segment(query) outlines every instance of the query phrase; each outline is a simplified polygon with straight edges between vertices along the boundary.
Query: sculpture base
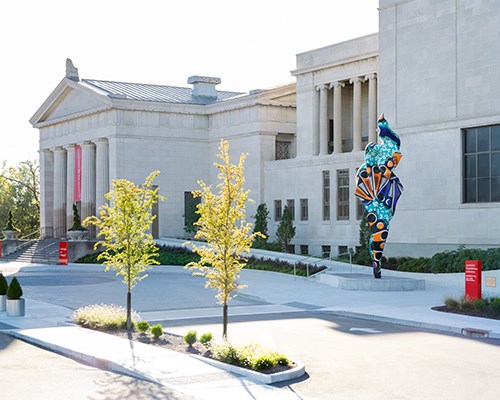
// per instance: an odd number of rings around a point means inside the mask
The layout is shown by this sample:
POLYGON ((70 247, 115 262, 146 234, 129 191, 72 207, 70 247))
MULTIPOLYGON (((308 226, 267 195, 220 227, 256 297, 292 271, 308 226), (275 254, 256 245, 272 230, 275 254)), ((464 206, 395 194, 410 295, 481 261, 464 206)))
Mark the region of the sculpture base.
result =
POLYGON ((421 279, 403 278, 388 276, 384 276, 379 279, 374 278, 374 276, 370 274, 358 273, 343 273, 325 272, 317 276, 320 282, 340 289, 349 290, 383 291, 404 291, 425 290, 425 280, 421 279))

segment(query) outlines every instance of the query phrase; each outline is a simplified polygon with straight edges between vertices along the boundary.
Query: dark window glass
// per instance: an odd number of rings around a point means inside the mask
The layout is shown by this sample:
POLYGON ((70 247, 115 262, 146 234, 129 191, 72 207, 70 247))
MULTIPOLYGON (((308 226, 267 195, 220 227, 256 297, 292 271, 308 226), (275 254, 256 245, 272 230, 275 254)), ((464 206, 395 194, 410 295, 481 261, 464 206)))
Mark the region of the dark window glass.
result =
POLYGON ((491 176, 500 176, 500 152, 496 152, 491 154, 491 176))
POLYGON ((465 140, 465 152, 468 153, 475 153, 476 151, 476 129, 468 129, 467 131, 466 129, 465 140))
POLYGON ((475 202, 477 201, 476 192, 476 179, 468 179, 466 180, 465 189, 465 201, 468 202, 475 202))
POLYGON ((500 177, 495 177, 491 178, 491 201, 496 202, 500 202, 500 177))
POLYGON ((489 202, 490 200, 490 178, 481 178, 477 180, 477 192, 478 202, 489 202))
POLYGON ((467 155, 465 158, 465 162, 466 166, 465 171, 465 177, 468 178, 476 177, 476 155, 474 154, 472 155, 467 155))
POLYGON ((479 128, 477 131, 477 151, 480 152, 489 151, 490 149, 490 128, 488 127, 482 127, 484 128, 479 128))
POLYGON ((492 151, 496 150, 500 150, 500 125, 496 125, 491 128, 491 149, 492 151))
POLYGON ((489 155, 488 153, 486 154, 479 154, 478 157, 478 165, 477 170, 478 168, 477 175, 479 177, 489 177, 490 175, 490 164, 489 155))

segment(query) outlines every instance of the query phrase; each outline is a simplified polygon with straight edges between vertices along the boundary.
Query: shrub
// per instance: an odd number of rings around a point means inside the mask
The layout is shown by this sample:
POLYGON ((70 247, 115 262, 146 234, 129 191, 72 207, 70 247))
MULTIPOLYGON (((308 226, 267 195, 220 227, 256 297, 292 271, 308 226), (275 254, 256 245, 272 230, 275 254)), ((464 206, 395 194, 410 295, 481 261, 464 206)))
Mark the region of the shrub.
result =
POLYGON ((145 333, 149 330, 150 326, 148 322, 146 321, 141 321, 137 323, 137 328, 141 333, 145 333))
MULTIPOLYGON (((90 305, 78 309, 73 313, 72 320, 83 327, 100 330, 99 329, 109 330, 124 329, 126 326, 127 315, 126 314, 126 308, 114 305, 108 305, 102 304, 100 305, 90 305)), ((137 313, 132 312, 132 321, 135 326, 135 321, 139 319, 137 313)))
POLYGON ((444 301, 445 305, 452 308, 458 308, 459 304, 459 302, 455 299, 451 297, 446 297, 444 301))
POLYGON ((185 343, 190 347, 197 341, 197 332, 192 330, 193 331, 189 331, 183 338, 185 343))
POLYGON ((214 358, 218 360, 226 363, 235 365, 239 365, 239 356, 238 351, 235 347, 225 341, 224 343, 216 346, 213 346, 212 351, 214 358))
POLYGON ((6 279, 2 273, 0 271, 0 295, 6 295, 8 290, 8 284, 6 279))
POLYGON ((490 300, 490 305, 492 312, 496 314, 500 314, 500 298, 493 298, 491 299, 490 300))
POLYGON ((464 310, 471 309, 473 306, 473 304, 471 300, 464 296, 460 300, 459 308, 464 310))
POLYGON ((474 309, 480 310, 484 310, 487 306, 488 305, 486 301, 482 299, 476 299, 475 301, 474 299, 473 305, 474 309))
POLYGON ((252 366, 257 371, 261 371, 269 369, 275 366, 275 364, 272 359, 269 355, 262 355, 257 358, 254 362, 252 366))
POLYGON ((200 342, 204 347, 208 348, 211 346, 213 338, 213 334, 210 332, 209 332, 202 334, 200 337, 200 342))
POLYGON ((11 281, 8 287, 7 292, 7 298, 10 299, 20 299, 23 293, 21 286, 18 281, 16 276, 14 276, 11 281))
POLYGON ((159 324, 152 326, 151 329, 151 334, 155 337, 153 338, 157 339, 163 335, 163 330, 161 325, 159 324))

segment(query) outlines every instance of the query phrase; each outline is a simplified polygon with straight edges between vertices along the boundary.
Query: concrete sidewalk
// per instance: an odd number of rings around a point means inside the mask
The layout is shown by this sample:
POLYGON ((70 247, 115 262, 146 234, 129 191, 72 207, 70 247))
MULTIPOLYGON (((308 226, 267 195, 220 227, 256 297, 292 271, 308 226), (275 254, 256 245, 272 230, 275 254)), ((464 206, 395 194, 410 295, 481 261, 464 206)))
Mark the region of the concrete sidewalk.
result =
MULTIPOLYGON (((6 317, 5 313, 0 313, 0 327, 7 330, 10 334, 37 345, 83 361, 97 367, 104 368, 157 382, 200 399, 304 399, 305 397, 291 391, 260 384, 209 365, 190 356, 130 341, 106 334, 68 325, 72 312, 69 308, 28 299, 26 306, 27 316, 18 318, 6 317)), ((428 284, 424 291, 395 292, 346 291, 323 284, 312 278, 308 279, 264 271, 242 270, 240 282, 249 286, 241 291, 241 295, 262 301, 256 305, 229 308, 230 316, 273 314, 313 311, 329 312, 338 315, 367 319, 460 334, 484 330, 489 338, 500 339, 500 321, 432 311, 431 307, 442 304, 446 296, 458 297, 462 294, 460 289, 428 284)), ((143 320, 162 321, 220 316, 220 307, 148 311, 140 313, 143 320)), ((29 266, 12 263, 0 264, 0 268, 6 275, 17 272, 21 267, 24 271, 55 271, 63 267, 45 266, 29 266)), ((68 271, 103 271, 101 266, 74 264, 62 268, 68 271)), ((155 273, 184 273, 182 267, 155 267, 155 273)))

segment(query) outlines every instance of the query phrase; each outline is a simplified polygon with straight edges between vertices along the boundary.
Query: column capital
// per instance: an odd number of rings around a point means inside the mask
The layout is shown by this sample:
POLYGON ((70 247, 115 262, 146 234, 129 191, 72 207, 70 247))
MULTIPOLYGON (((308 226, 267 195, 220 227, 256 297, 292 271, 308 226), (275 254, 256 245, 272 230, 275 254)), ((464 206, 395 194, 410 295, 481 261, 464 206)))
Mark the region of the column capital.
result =
POLYGON ((81 147, 95 147, 95 144, 91 141, 84 141, 81 145, 81 147))
POLYGON ((318 84, 320 85, 316 85, 315 88, 316 91, 328 90, 329 86, 328 84, 318 84))
POLYGON ((349 83, 352 84, 361 83, 365 82, 365 78, 363 77, 358 76, 356 77, 350 78, 349 83))
POLYGON ((335 88, 344 87, 345 85, 345 83, 340 81, 334 81, 336 82, 331 82, 329 86, 331 87, 329 88, 335 88))
POLYGON ((104 144, 108 143, 108 139, 103 137, 104 138, 99 138, 96 140, 96 144, 104 144))
POLYGON ((377 78, 377 74, 375 73, 370 73, 372 74, 368 74, 363 78, 366 80, 376 80, 377 78))
POLYGON ((53 152, 55 153, 66 152, 66 149, 65 148, 61 146, 58 146, 54 148, 53 152))

